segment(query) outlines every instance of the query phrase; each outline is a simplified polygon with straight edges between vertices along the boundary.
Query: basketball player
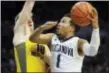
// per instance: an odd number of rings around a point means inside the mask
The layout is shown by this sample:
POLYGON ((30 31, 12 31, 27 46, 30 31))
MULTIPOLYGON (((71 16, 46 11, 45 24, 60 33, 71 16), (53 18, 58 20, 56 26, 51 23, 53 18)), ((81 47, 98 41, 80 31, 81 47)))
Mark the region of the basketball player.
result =
POLYGON ((76 29, 74 23, 72 21, 70 16, 66 15, 61 19, 57 26, 57 32, 56 34, 52 33, 43 34, 44 31, 52 28, 55 26, 56 26, 57 22, 54 22, 50 21, 41 26, 35 30, 35 32, 31 35, 30 40, 34 42, 42 43, 50 45, 52 55, 51 56, 51 72, 81 72, 81 69, 84 55, 91 56, 95 56, 97 53, 100 43, 99 29, 98 20, 98 14, 95 8, 93 8, 93 14, 92 16, 88 16, 88 17, 90 20, 93 29, 92 34, 91 40, 89 44, 85 39, 78 38, 80 37, 75 36, 75 31, 76 29), (37 35, 37 39, 36 37, 37 35))
POLYGON ((48 49, 47 45, 34 43, 29 40, 28 39, 31 34, 34 30, 34 27, 32 19, 32 10, 35 2, 33 1, 26 1, 22 10, 18 15, 16 18, 16 22, 14 28, 14 33, 13 42, 15 55, 15 59, 17 68, 17 72, 35 72, 33 73, 42 72, 46 72, 46 64, 44 60, 45 58, 49 58, 46 56, 50 55, 49 49, 48 49))

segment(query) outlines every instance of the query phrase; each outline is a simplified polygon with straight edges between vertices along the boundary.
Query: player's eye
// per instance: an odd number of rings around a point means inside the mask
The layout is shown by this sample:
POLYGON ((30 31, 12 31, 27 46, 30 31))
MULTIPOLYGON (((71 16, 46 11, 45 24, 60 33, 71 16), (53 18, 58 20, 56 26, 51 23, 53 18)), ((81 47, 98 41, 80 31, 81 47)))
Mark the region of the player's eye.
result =
POLYGON ((63 23, 65 23, 64 19, 62 22, 63 23))
POLYGON ((61 23, 65 23, 65 20, 61 20, 61 23))
POLYGON ((27 22, 30 24, 33 22, 29 21, 27 22))

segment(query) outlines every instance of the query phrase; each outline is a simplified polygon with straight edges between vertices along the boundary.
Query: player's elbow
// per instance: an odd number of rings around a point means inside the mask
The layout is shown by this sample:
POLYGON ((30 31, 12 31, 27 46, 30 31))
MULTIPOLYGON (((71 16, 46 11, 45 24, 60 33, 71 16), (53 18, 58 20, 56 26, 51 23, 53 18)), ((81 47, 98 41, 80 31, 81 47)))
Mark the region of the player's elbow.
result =
POLYGON ((31 35, 29 38, 30 41, 36 43, 36 42, 38 39, 37 40, 38 36, 37 38, 35 36, 31 35))
POLYGON ((92 56, 92 57, 97 55, 97 54, 99 47, 100 44, 96 45, 87 44, 85 45, 84 46, 83 50, 85 55, 88 56, 92 56))
POLYGON ((98 42, 95 44, 91 44, 90 47, 89 54, 90 52, 89 56, 93 56, 92 57, 97 55, 100 44, 100 43, 99 39, 98 42))
POLYGON ((99 50, 93 49, 92 54, 91 52, 89 56, 93 57, 97 55, 98 51, 99 50))
POLYGON ((30 34, 29 40, 35 43, 37 43, 37 42, 41 44, 43 43, 40 43, 40 39, 41 41, 40 36, 40 35, 35 35, 34 32, 31 36, 30 34), (35 37, 37 36, 37 38, 35 37))
POLYGON ((98 48, 100 47, 95 46, 97 47, 91 46, 90 45, 89 51, 85 54, 88 56, 89 56, 93 57, 97 55, 98 51, 98 48))

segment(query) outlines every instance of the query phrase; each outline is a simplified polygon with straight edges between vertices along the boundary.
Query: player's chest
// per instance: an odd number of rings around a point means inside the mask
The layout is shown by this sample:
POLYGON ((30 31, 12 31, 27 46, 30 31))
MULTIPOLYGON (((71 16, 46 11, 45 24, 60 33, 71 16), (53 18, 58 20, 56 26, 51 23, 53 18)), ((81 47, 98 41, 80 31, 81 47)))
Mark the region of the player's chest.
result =
POLYGON ((71 49, 76 48, 77 42, 76 44, 76 40, 72 38, 68 40, 64 41, 57 39, 59 38, 55 38, 52 40, 51 47, 51 48, 55 48, 56 49, 60 48, 71 49))
POLYGON ((62 53, 64 55, 73 56, 74 52, 75 50, 76 52, 76 44, 75 40, 71 39, 64 42, 59 41, 61 40, 56 40, 52 41, 51 50, 52 53, 62 53))

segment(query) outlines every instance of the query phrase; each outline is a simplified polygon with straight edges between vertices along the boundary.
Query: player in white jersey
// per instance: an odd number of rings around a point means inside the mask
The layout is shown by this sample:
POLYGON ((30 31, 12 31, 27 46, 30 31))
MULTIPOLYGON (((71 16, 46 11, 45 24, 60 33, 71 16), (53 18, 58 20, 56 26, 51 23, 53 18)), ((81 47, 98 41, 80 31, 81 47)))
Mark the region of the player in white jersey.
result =
POLYGON ((76 28, 74 23, 72 21, 70 16, 66 15, 64 16, 58 24, 57 27, 57 33, 55 34, 51 33, 43 34, 44 31, 52 28, 55 26, 56 26, 57 22, 51 22, 53 21, 48 22, 36 29, 34 33, 31 35, 30 40, 34 42, 37 42, 46 44, 50 45, 52 55, 51 58, 51 72, 81 72, 81 69, 84 55, 91 56, 95 56, 97 54, 100 43, 99 29, 98 20, 98 14, 96 9, 94 7, 93 9, 93 14, 91 18, 89 15, 88 19, 89 18, 92 24, 93 29, 90 43, 88 43, 85 39, 81 39, 81 38, 75 36, 75 32, 76 28), (36 37, 37 35, 37 39, 36 37))

